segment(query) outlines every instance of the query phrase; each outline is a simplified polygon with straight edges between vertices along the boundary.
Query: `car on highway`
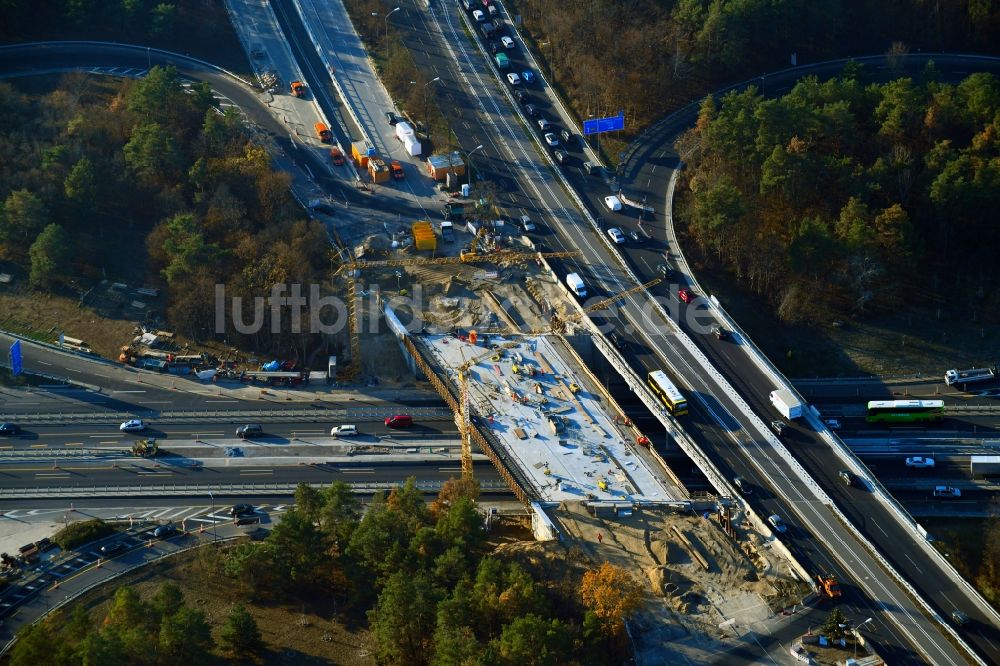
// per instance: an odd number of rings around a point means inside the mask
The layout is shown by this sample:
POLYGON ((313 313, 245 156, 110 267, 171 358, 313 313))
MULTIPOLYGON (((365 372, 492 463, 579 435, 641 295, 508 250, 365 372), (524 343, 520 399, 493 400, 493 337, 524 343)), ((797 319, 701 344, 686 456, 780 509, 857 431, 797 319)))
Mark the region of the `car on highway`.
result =
POLYGON ((690 290, 682 288, 678 293, 678 298, 685 303, 688 304, 694 299, 694 295, 690 290))
POLYGON ((330 155, 331 159, 336 166, 340 166, 344 165, 345 161, 344 155, 341 150, 337 147, 332 147, 330 150, 330 155))
POLYGON ((768 517, 768 521, 774 529, 776 531, 783 534, 787 532, 787 525, 783 521, 781 517, 776 514, 774 514, 768 517))
POLYGON ((635 230, 629 230, 628 236, 636 243, 643 243, 646 237, 642 234, 635 230))
POLYGON ((533 83, 535 79, 535 75, 533 71, 529 69, 522 72, 522 77, 525 83, 525 84, 529 84, 533 83))
POLYGON ((559 141, 556 137, 554 133, 550 132, 546 132, 543 137, 546 143, 550 147, 555 147, 559 145, 559 141))
POLYGON ((955 610, 949 615, 954 623, 959 626, 963 626, 967 625, 970 621, 969 616, 965 613, 959 610, 955 610))
POLYGON ((243 515, 241 516, 237 516, 234 523, 238 526, 261 524, 261 516, 257 515, 243 515))
POLYGON ((518 223, 518 227, 524 232, 532 232, 536 230, 536 228, 529 216, 524 215, 519 218, 518 223))
POLYGON ((913 468, 933 468, 935 465, 935 460, 932 458, 921 456, 913 456, 905 458, 905 466, 913 468))
POLYGON ((574 139, 574 135, 567 129, 562 129, 560 132, 560 136, 565 144, 568 145, 572 143, 574 139))
POLYGON ((746 480, 739 476, 735 476, 733 480, 733 484, 740 493, 745 496, 752 494, 752 488, 746 480))
POLYGON ((515 42, 511 37, 507 36, 502 36, 500 41, 504 48, 511 49, 515 48, 515 42))
POLYGON ((393 111, 385 111, 384 115, 386 119, 389 124, 394 126, 398 121, 398 119, 393 111))
POLYGON ((671 278, 674 274, 674 270, 669 264, 665 263, 661 263, 656 265, 656 270, 659 275, 665 279, 671 278))
POLYGON ((770 426, 777 436, 781 436, 785 431, 787 424, 782 420, 778 419, 770 421, 770 426))
POLYGON ((251 514, 255 512, 255 508, 251 504, 247 503, 240 503, 230 507, 229 514, 233 516, 237 516, 251 514))
POLYGON ((717 339, 721 340, 725 340, 729 338, 729 331, 721 326, 716 325, 712 327, 712 333, 717 339))
POLYGON ((153 534, 154 538, 166 538, 172 536, 177 533, 177 529, 171 524, 167 524, 165 525, 161 525, 154 529, 153 534))
POLYGON ((395 415, 385 418, 384 422, 385 426, 392 429, 407 428, 413 425, 413 419, 411 415, 403 414, 399 415, 395 415))
POLYGON ((554 157, 559 164, 564 164, 569 158, 569 153, 561 148, 556 148, 553 153, 554 157))
POLYGON ((475 21, 479 22, 483 22, 486 17, 485 13, 483 11, 476 9, 478 10, 473 10, 472 15, 475 21))
POLYGON ((357 436, 358 432, 357 426, 352 424, 345 424, 332 427, 330 432, 331 436, 342 437, 357 436))
POLYGON ((535 117, 539 115, 539 111, 535 105, 530 103, 525 105, 525 111, 529 117, 535 117))
POLYGON ((613 331, 608 334, 608 338, 612 343, 618 350, 623 351, 627 348, 627 341, 618 333, 613 331))
POLYGON ((506 77, 511 86, 515 86, 520 84, 521 80, 517 73, 507 73, 506 77))
POLYGON ((839 420, 834 418, 824 419, 824 424, 831 430, 838 430, 841 428, 841 424, 839 420))
POLYGON ((236 434, 240 439, 245 439, 263 434, 263 429, 261 425, 257 424, 245 424, 236 429, 236 434))
POLYGON ((140 432, 144 430, 146 426, 141 419, 132 419, 122 423, 118 429, 122 432, 140 432))
POLYGON ((517 88, 513 93, 516 100, 520 103, 525 103, 529 98, 527 92, 521 88, 517 88))
POLYGON ((961 490, 958 488, 950 486, 934 486, 933 495, 935 497, 956 498, 961 497, 961 490))
POLYGON ((323 214, 332 216, 336 214, 336 209, 331 205, 327 203, 322 202, 318 202, 310 205, 311 210, 315 212, 323 214))
POLYGON ((847 470, 840 470, 838 473, 839 478, 849 487, 860 486, 860 482, 857 476, 851 472, 847 470))
POLYGON ((621 230, 617 227, 613 227, 607 230, 607 234, 612 240, 616 244, 625 244, 625 237, 621 230))
POLYGON ((537 124, 540 130, 544 132, 549 130, 551 126, 548 120, 544 118, 540 118, 537 120, 537 124))
POLYGON ((123 552, 126 548, 125 544, 121 542, 116 542, 114 543, 110 543, 105 545, 100 548, 100 552, 103 557, 108 557, 123 552))
POLYGON ((604 202, 607 208, 613 212, 621 211, 622 207, 622 204, 620 200, 617 196, 613 195, 609 195, 604 198, 604 202))
POLYGON ((13 423, 8 422, 0 423, 0 436, 17 436, 20 432, 20 427, 13 423))

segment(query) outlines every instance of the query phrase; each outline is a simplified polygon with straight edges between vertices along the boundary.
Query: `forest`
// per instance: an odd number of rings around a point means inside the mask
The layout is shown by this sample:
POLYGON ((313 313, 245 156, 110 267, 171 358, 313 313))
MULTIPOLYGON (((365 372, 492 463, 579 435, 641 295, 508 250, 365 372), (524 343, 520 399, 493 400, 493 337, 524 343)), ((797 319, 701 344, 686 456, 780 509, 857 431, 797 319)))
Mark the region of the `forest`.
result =
MULTIPOLYGON (((227 295, 243 296, 248 304, 276 283, 323 284, 329 270, 328 235, 321 222, 310 221, 290 194, 288 174, 274 170, 267 149, 249 138, 238 113, 219 113, 207 84, 184 86, 174 68, 154 68, 142 80, 116 80, 77 75, 64 76, 58 88, 42 95, 24 93, 6 83, 0 85, 0 257, 39 289, 77 294, 104 277, 166 288, 168 326, 199 340, 215 332, 214 285, 225 284, 227 295)), ((282 333, 271 336, 269 319, 260 333, 245 337, 227 329, 228 340, 254 350, 306 349, 309 336, 292 336, 290 326, 280 326, 282 333)))
MULTIPOLYGON (((789 67, 793 52, 799 64, 834 58, 884 53, 888 51, 945 51, 995 53, 1000 49, 1000 3, 973 0, 567 0, 556 5, 546 0, 513 0, 507 6, 512 14, 520 14, 536 55, 580 118, 626 112, 626 140, 670 111, 724 85, 789 67)), ((610 134, 604 144, 617 145, 610 134)), ((617 153, 606 151, 613 161, 617 153)))
POLYGON ((1000 300, 994 288, 1000 275, 995 257, 1000 235, 994 216, 1000 202, 1000 81, 988 74, 972 74, 956 85, 940 82, 931 63, 920 80, 901 78, 882 85, 859 83, 859 67, 850 64, 839 77, 825 81, 804 78, 784 97, 764 100, 753 88, 703 100, 696 126, 678 141, 678 150, 688 166, 682 173, 681 218, 704 253, 729 269, 739 282, 772 302, 785 322, 829 321, 830 317, 875 313, 908 304, 958 302, 973 321, 1000 316, 1000 300))
POLYGON ((366 621, 376 662, 389 665, 502 666, 624 663, 629 651, 623 623, 642 601, 641 585, 620 568, 607 564, 578 573, 585 566, 579 552, 565 551, 563 562, 551 563, 545 575, 537 574, 539 554, 528 556, 536 564, 521 564, 515 557, 494 555, 474 502, 479 492, 474 482, 450 480, 430 506, 411 479, 385 496, 377 495, 364 515, 349 486, 339 481, 322 490, 301 483, 295 494, 295 503, 263 542, 245 541, 219 551, 204 546, 205 575, 230 578, 235 606, 221 634, 221 645, 215 646, 202 613, 188 608, 178 590, 169 585, 144 602, 126 587, 119 589, 104 619, 94 622, 78 607, 67 617, 60 613, 23 631, 11 654, 11 666, 98 664, 204 664, 221 652, 248 660, 261 656, 260 634, 246 610, 256 604, 326 604, 335 599, 338 622, 366 621), (178 630, 190 638, 184 643, 177 643, 178 630))

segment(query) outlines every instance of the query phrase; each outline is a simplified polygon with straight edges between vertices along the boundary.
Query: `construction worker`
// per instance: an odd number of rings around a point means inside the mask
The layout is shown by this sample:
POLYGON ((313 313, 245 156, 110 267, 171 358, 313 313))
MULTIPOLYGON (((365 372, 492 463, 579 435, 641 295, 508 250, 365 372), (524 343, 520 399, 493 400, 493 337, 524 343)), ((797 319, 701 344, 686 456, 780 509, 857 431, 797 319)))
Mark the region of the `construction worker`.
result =
POLYGON ((602 533, 598 533, 597 537, 599 542, 599 544, 603 544, 603 537, 602 533))

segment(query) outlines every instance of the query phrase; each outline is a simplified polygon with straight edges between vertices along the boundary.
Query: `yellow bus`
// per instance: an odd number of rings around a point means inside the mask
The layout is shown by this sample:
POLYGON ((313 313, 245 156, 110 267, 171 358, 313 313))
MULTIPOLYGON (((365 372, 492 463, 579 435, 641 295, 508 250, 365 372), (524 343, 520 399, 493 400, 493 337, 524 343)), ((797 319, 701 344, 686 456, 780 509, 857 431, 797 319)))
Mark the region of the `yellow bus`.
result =
POLYGON ((647 382, 650 388, 653 392, 670 412, 675 416, 683 415, 687 413, 687 402, 681 393, 669 379, 664 372, 658 370, 648 373, 647 382))

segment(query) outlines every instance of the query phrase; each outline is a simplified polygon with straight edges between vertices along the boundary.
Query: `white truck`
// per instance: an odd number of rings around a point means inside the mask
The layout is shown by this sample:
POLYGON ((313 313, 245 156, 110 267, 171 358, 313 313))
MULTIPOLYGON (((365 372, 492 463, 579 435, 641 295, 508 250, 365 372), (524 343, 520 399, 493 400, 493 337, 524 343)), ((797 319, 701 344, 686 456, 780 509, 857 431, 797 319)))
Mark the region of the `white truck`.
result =
POLYGON ((779 389, 770 392, 770 400, 773 406, 787 419, 794 420, 802 415, 802 404, 789 389, 779 389))
POLYGON ((587 295, 586 287, 581 277, 576 273, 571 273, 567 275, 566 280, 567 285, 572 292, 579 298, 585 298, 587 295))
POLYGON ((945 382, 947 386, 961 385, 989 381, 996 379, 996 369, 989 367, 961 370, 952 369, 945 372, 945 382))
POLYGON ((401 121, 396 123, 395 128, 396 137, 404 146, 409 156, 419 156, 422 151, 422 147, 419 141, 416 137, 413 127, 407 122, 401 121))

